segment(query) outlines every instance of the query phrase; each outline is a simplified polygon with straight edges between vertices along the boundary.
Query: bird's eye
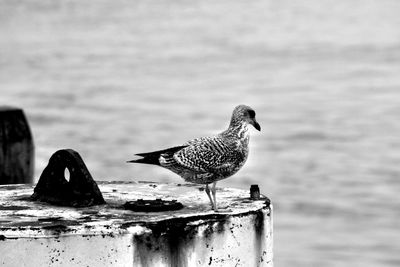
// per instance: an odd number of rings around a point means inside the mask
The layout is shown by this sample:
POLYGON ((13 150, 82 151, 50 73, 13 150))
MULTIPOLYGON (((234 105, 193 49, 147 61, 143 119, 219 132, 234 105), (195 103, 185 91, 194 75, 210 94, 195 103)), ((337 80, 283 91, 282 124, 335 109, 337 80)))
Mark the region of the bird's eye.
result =
POLYGON ((254 118, 255 116, 255 111, 253 110, 248 110, 248 113, 250 118, 254 118))

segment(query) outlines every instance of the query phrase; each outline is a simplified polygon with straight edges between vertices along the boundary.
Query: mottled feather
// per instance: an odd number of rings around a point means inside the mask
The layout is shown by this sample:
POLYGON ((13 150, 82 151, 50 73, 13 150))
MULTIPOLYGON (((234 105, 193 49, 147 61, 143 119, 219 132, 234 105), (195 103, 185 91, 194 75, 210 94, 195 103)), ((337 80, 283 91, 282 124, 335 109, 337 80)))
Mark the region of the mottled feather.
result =
POLYGON ((202 184, 206 184, 226 178, 234 174, 242 167, 246 160, 248 155, 248 146, 249 138, 247 126, 249 122, 247 119, 255 120, 255 112, 249 107, 243 105, 235 108, 231 120, 229 127, 227 130, 215 136, 198 138, 188 141, 181 146, 153 152, 136 154, 144 158, 139 160, 129 161, 139 163, 156 164, 168 169, 183 177, 187 181, 202 184))
POLYGON ((191 140, 180 146, 152 152, 135 154, 144 158, 130 161, 128 162, 142 163, 159 165, 176 173, 189 182, 200 184, 208 184, 213 183, 214 205, 208 191, 208 187, 206 187, 206 191, 215 210, 216 210, 215 187, 215 183, 236 173, 244 164, 248 156, 248 145, 249 141, 248 124, 253 125, 258 131, 261 128, 255 119, 255 111, 246 105, 239 105, 234 109, 228 129, 219 134, 209 137, 202 137, 191 140))

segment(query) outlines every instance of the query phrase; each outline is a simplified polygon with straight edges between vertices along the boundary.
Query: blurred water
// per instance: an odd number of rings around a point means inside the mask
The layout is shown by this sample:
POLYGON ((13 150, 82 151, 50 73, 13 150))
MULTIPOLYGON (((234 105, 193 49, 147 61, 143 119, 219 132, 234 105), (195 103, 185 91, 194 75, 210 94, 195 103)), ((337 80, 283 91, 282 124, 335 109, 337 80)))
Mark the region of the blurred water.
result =
POLYGON ((215 1, 153 0, 123 1, 34 0, 28 1, 0 0, 0 103, 24 108, 32 128, 36 145, 36 180, 52 154, 59 148, 73 148, 81 154, 96 180, 149 180, 181 182, 180 178, 161 168, 126 164, 133 154, 180 144, 189 139, 218 132, 226 128, 233 107, 242 102, 252 106, 263 129, 261 133, 252 131, 251 150, 248 162, 238 174, 218 185, 247 188, 256 182, 275 204, 275 266, 400 266, 400 208, 400 138, 400 2, 392 0, 368 1, 355 0, 343 1, 314 0, 302 1, 256 1, 228 0, 215 1))

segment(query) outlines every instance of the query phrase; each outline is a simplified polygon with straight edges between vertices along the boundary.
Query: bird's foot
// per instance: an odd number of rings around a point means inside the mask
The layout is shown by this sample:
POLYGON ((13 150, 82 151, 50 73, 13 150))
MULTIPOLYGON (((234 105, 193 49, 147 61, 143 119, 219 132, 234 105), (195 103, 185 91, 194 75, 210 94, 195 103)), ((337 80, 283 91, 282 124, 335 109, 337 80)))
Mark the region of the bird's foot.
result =
POLYGON ((214 210, 214 212, 219 213, 228 212, 232 212, 231 208, 230 210, 228 206, 225 207, 217 207, 219 208, 215 207, 212 207, 212 210, 214 210))
POLYGON ((214 209, 214 212, 219 213, 233 212, 232 211, 232 210, 228 208, 221 208, 217 209, 214 209))

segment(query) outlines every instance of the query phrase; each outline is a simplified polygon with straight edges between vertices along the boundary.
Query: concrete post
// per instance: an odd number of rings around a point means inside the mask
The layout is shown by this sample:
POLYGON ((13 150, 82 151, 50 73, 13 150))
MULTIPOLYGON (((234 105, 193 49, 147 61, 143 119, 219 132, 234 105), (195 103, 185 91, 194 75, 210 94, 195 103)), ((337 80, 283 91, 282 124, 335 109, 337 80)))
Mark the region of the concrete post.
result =
POLYGON ((262 196, 257 200, 250 199, 249 191, 229 188, 217 188, 217 194, 220 207, 226 207, 231 210, 216 213, 210 209, 207 197, 200 186, 189 184, 177 184, 109 182, 98 184, 107 204, 80 208, 55 206, 45 203, 28 201, 34 187, 26 185, 8 185, 0 186, 0 266, 155 266, 268 266, 273 266, 272 257, 273 236, 272 225, 272 206, 267 198, 262 196), (125 202, 139 199, 148 200, 157 198, 168 200, 176 200, 183 204, 183 208, 173 211, 149 212, 135 212, 124 208, 125 202))

